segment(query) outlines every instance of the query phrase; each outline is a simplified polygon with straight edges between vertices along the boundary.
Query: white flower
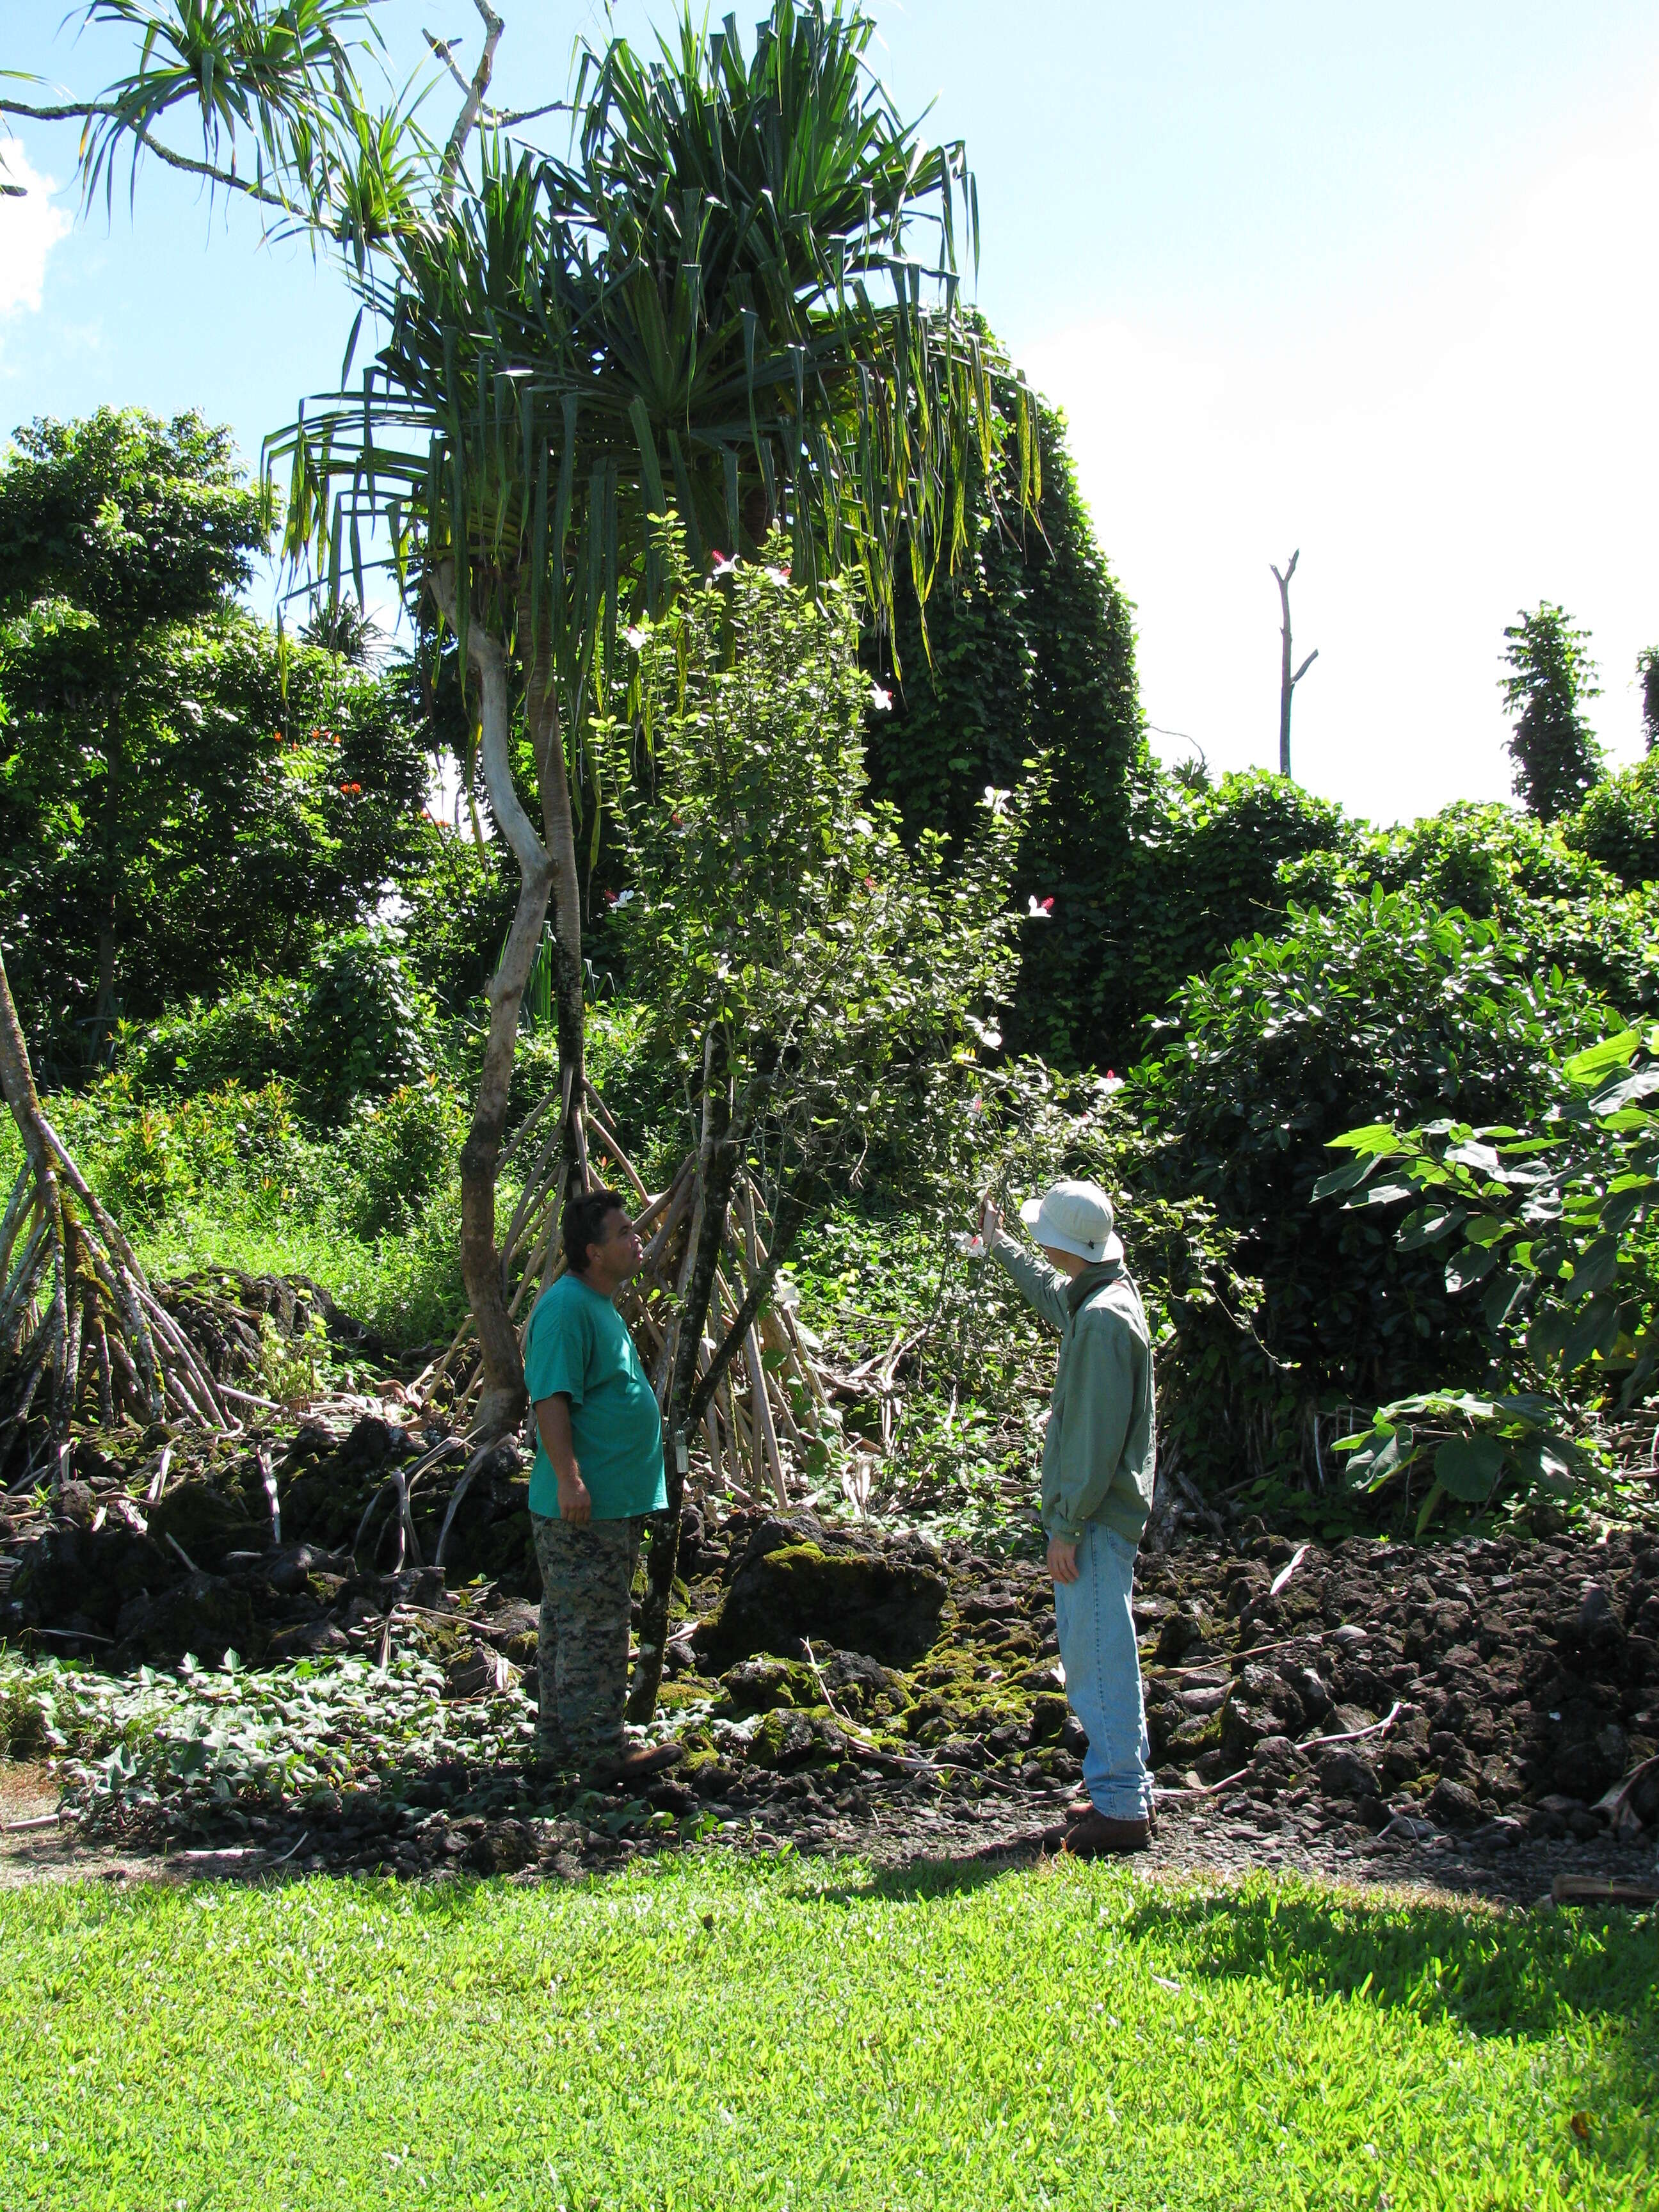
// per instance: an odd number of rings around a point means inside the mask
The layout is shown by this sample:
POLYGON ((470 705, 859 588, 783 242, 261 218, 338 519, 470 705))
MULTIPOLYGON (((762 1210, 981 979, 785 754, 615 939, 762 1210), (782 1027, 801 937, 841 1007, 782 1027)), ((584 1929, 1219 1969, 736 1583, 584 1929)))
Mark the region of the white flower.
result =
POLYGON ((712 553, 711 578, 716 580, 734 573, 738 564, 735 556, 729 557, 717 550, 712 553))
POLYGON ((768 566, 763 572, 767 580, 780 586, 788 586, 791 580, 791 569, 787 567, 768 566))
POLYGON ((880 713, 890 711, 892 705, 892 695, 890 691, 881 687, 872 682, 870 688, 869 704, 871 711, 880 713))
POLYGON ((1012 795, 1011 790, 987 785, 984 789, 984 803, 994 815, 1000 816, 1006 812, 1008 800, 1012 795))
POLYGON ((647 639, 647 631, 637 626, 629 626, 624 632, 625 641, 630 648, 636 653, 641 649, 647 639))
POLYGON ((1102 1091, 1109 1095, 1125 1088, 1125 1079, 1120 1078, 1109 1071, 1101 1085, 1102 1091))
POLYGON ((1052 919, 1054 902, 1052 896, 1040 901, 1036 896, 1031 896, 1028 902, 1028 918, 1045 921, 1052 919))
POLYGON ((980 1260, 985 1256, 986 1249, 982 1237, 975 1233, 958 1232, 955 1239, 958 1250, 969 1260, 980 1260))
POLYGON ((612 902, 613 909, 619 909, 633 901, 636 895, 633 889, 627 889, 618 893, 612 902))

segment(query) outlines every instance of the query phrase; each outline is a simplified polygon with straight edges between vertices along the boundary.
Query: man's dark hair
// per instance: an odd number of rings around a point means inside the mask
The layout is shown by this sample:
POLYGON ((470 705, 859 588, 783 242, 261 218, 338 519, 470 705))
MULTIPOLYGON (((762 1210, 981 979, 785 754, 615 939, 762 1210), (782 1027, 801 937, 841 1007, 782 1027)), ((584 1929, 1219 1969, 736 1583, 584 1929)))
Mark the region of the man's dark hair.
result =
POLYGON ((563 1244, 568 1266, 579 1274, 586 1274, 589 1263, 589 1246, 604 1241, 604 1224, 613 1211, 627 1212, 623 1198, 610 1189, 597 1188, 570 1198, 563 1207, 561 1224, 563 1244))

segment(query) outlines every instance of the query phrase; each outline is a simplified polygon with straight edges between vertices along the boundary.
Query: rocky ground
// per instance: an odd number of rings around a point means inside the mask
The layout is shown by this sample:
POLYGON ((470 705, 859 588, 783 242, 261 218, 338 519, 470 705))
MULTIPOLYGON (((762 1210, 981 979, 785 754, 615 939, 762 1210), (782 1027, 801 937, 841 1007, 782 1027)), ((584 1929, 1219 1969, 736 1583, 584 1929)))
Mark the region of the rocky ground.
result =
MULTIPOLYGON (((222 1661, 228 1649, 287 1681, 340 1662, 423 1653, 455 1730, 436 1752, 339 1753, 334 1784, 212 1792, 210 1759, 127 1796, 116 1770, 54 1820, 58 1777, 17 1718, 0 1848, 8 1873, 379 1869, 411 1877, 473 1871, 563 1877, 668 1847, 856 1853, 890 1865, 1045 1848, 1079 1786, 1081 1739, 1058 1673, 1051 1591, 1036 1557, 1009 1556, 796 1515, 687 1513, 683 1614, 671 1644, 660 1723, 686 1747, 684 1765, 638 1800, 552 1785, 530 1765, 536 1590, 521 1464, 507 1445, 457 1495, 462 1448, 384 1402, 374 1412, 257 1430, 205 1454, 154 1433, 113 1455, 82 1443, 61 1492, 0 1518, 0 1627, 14 1651, 51 1650, 114 1673, 222 1661), (495 1734, 470 1741, 464 1723, 487 1707, 495 1734)), ((1639 1528, 1589 1538, 1411 1546, 1368 1540, 1303 1547, 1246 1521, 1226 1543, 1199 1539, 1142 1561, 1136 1601, 1160 1809, 1150 1867, 1235 1873, 1261 1865, 1534 1902, 1562 1875, 1659 1881, 1659 1535, 1639 1528)))

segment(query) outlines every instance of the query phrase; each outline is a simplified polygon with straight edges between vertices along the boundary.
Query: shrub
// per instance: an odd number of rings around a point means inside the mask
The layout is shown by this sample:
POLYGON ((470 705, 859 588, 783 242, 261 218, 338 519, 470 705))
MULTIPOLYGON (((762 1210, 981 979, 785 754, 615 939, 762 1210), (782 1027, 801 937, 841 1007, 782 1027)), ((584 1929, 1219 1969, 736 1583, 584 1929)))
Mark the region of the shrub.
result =
POLYGON ((1629 889, 1659 883, 1659 754, 1650 753, 1641 763, 1595 786, 1576 812, 1565 818, 1560 827, 1566 843, 1593 859, 1629 889))
POLYGON ((429 996, 411 977, 395 939, 386 931, 355 930, 337 937, 316 953, 301 978, 248 983, 206 1006, 198 1001, 139 1033, 125 1033, 126 1063, 141 1088, 173 1092, 276 1080, 291 1085, 311 1115, 329 1122, 342 1118, 355 1098, 383 1097, 426 1074, 433 1052, 437 1015, 429 996))
POLYGON ((466 1110, 457 1093, 432 1076, 419 1083, 402 1085, 381 1102, 364 1105, 345 1133, 340 1147, 347 1176, 342 1196, 343 1218, 355 1234, 369 1237, 405 1231, 427 1199, 446 1184, 453 1172, 466 1127, 466 1110))
POLYGON ((1398 827, 1362 834, 1336 846, 1281 864, 1278 879, 1282 890, 1300 904, 1322 903, 1337 894, 1413 889, 1423 900, 1439 908, 1457 908, 1478 921, 1498 916, 1510 921, 1527 901, 1595 898, 1616 893, 1619 885, 1584 847, 1576 850, 1566 825, 1553 830, 1502 804, 1458 802, 1430 817, 1398 827))
POLYGON ((1156 1170, 1163 1189, 1210 1198, 1223 1224, 1238 1231, 1237 1265, 1264 1285, 1259 1338, 1238 1338, 1218 1379, 1217 1430, 1259 1463, 1271 1452, 1297 1460, 1310 1407, 1376 1402, 1445 1381, 1472 1382, 1486 1373, 1490 1351, 1479 1329, 1448 1293, 1440 1266, 1420 1252, 1402 1252, 1373 1212, 1307 1212, 1332 1139, 1362 1122, 1416 1123, 1441 1115, 1480 1123, 1521 1120, 1543 1107, 1560 1086, 1559 1060, 1606 1025, 1606 1007, 1582 978, 1533 971, 1527 949, 1496 925, 1378 889, 1321 911, 1292 908, 1284 935, 1242 943, 1209 977, 1188 984, 1135 1087, 1150 1131, 1164 1140, 1156 1170))
POLYGON ((1628 1012, 1659 1009, 1659 966, 1650 901, 1623 890, 1620 876, 1585 848, 1575 833, 1579 817, 1547 828, 1506 805, 1459 804, 1408 825, 1360 836, 1335 849, 1312 854, 1279 867, 1279 885, 1299 903, 1326 905, 1355 895, 1407 890, 1428 904, 1499 923, 1533 967, 1575 974, 1628 1012))

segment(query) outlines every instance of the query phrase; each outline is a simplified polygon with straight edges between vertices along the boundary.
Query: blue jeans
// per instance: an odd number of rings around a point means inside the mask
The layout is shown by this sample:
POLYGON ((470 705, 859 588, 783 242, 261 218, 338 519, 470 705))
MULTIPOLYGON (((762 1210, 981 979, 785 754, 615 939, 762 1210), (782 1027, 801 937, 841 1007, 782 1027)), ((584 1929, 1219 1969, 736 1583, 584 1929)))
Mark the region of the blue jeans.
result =
POLYGON ((1079 1576, 1075 1583, 1054 1585, 1057 1633, 1069 1705, 1090 1740, 1082 1772, 1089 1795, 1098 1812, 1111 1819, 1131 1820, 1144 1818, 1151 1806, 1150 1753, 1131 1601, 1137 1547, 1097 1522, 1086 1523, 1076 1552, 1079 1576))

